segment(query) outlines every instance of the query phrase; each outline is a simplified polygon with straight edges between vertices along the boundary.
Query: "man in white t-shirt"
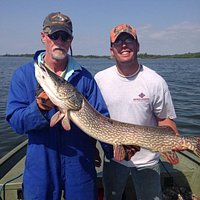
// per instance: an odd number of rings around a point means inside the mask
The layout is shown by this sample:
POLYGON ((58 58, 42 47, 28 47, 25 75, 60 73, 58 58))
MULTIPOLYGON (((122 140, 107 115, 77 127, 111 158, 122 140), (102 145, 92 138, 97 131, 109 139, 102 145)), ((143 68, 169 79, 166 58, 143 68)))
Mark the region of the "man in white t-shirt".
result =
MULTIPOLYGON (((105 100, 111 118, 120 121, 134 124, 152 126, 159 126, 168 125, 178 134, 175 123, 173 120, 176 116, 170 93, 167 84, 163 78, 154 71, 143 65, 139 64, 137 57, 137 54, 139 50, 139 44, 135 28, 126 24, 121 24, 112 29, 110 36, 111 46, 110 50, 112 57, 116 60, 116 65, 97 73, 95 78, 105 100)), ((132 148, 132 156, 125 160, 123 156, 121 159, 119 151, 117 155, 114 154, 114 159, 109 160, 105 158, 103 174, 103 181, 105 194, 104 195, 107 200, 121 200, 126 184, 128 176, 131 174, 136 192, 137 199, 147 200, 162 199, 161 185, 160 182, 159 154, 142 148, 139 150, 133 146, 122 146, 120 147, 123 151, 132 148)))

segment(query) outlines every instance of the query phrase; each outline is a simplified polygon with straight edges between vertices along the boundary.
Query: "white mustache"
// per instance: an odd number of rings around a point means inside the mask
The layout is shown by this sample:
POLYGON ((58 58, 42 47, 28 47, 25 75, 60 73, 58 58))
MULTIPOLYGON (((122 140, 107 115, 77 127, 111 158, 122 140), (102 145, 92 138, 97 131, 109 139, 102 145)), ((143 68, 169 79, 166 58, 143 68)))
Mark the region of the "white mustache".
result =
POLYGON ((66 50, 62 47, 58 47, 60 46, 53 48, 53 51, 57 50, 61 50, 64 51, 66 50))

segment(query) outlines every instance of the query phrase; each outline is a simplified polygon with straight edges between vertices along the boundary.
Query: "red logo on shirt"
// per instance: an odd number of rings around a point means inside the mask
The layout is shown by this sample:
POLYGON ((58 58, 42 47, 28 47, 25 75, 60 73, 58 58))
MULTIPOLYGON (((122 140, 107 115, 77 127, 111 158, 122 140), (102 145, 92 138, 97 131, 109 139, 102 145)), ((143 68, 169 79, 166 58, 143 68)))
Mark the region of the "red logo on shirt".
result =
POLYGON ((138 96, 142 98, 146 97, 145 96, 145 94, 144 93, 140 93, 138 96))
POLYGON ((137 98, 133 98, 134 101, 140 101, 149 100, 149 98, 144 96, 146 96, 142 91, 138 96, 137 98))

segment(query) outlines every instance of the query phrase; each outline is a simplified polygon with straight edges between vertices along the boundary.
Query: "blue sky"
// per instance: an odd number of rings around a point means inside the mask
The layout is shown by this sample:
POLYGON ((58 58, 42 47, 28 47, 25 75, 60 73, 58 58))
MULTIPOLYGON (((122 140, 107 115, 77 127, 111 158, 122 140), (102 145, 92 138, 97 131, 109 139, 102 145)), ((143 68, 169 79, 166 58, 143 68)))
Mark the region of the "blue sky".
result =
POLYGON ((136 27, 140 45, 140 53, 157 54, 169 54, 193 52, 200 52, 200 0, 113 0, 21 0, 17 1, 9 0, 0 0, 0 55, 8 53, 10 54, 31 53, 44 48, 40 39, 40 33, 42 29, 42 24, 45 17, 51 12, 61 11, 72 19, 74 32, 74 40, 72 46, 74 55, 109 55, 109 31, 115 26, 121 23, 127 23, 136 27))

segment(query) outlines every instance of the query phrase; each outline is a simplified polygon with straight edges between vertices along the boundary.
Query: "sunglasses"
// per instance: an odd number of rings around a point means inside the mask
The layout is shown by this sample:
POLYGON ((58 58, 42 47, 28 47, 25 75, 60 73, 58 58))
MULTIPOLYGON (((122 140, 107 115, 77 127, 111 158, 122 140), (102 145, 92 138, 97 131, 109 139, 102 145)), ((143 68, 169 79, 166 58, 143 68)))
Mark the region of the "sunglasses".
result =
POLYGON ((68 42, 72 40, 72 38, 68 33, 64 32, 56 32, 52 34, 48 34, 48 37, 52 40, 58 40, 59 38, 63 39, 61 40, 65 42, 68 41, 68 42))
POLYGON ((125 43, 127 45, 133 44, 134 40, 133 38, 127 38, 123 40, 121 39, 116 40, 113 44, 112 42, 112 44, 117 47, 121 46, 125 43))

